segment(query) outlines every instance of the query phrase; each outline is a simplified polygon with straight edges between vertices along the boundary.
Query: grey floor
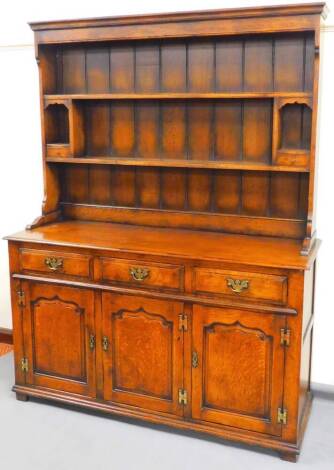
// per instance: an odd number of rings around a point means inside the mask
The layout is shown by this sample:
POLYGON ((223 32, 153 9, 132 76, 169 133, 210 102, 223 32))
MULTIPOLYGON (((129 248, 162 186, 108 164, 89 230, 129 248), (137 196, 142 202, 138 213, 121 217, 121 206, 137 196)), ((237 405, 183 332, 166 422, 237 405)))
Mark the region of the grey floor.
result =
POLYGON ((295 468, 299 469, 334 470, 334 401, 318 397, 315 400, 309 426, 305 438, 301 456, 297 465, 279 460, 276 455, 269 452, 257 452, 249 448, 192 437, 96 415, 35 401, 23 402, 16 401, 15 396, 11 391, 13 380, 13 362, 12 353, 0 358, 0 469, 7 470, 158 470, 249 470, 253 468, 259 470, 295 468))

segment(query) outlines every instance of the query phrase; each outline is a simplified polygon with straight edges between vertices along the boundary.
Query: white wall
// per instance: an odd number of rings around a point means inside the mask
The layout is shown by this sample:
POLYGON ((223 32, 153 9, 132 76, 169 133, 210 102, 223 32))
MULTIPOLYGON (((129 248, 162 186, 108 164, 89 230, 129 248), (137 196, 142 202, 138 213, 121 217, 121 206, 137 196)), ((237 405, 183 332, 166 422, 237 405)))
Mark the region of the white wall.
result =
MULTIPOLYGON (((275 4, 282 4, 284 0, 275 1, 209 0, 172 0, 159 2, 150 0, 113 2, 102 0, 71 2, 67 0, 58 0, 52 3, 42 0, 2 0, 0 8, 0 133, 1 138, 0 177, 0 237, 22 229, 40 213, 42 193, 41 154, 37 69, 34 58, 32 33, 26 23, 30 21, 115 15, 165 11, 173 11, 275 4)), ((333 207, 334 200, 333 117, 332 112, 334 101, 334 53, 334 0, 327 2, 333 13, 329 15, 326 28, 323 32, 323 77, 321 99, 320 156, 318 207, 318 236, 324 241, 319 255, 317 279, 316 314, 314 345, 313 381, 334 385, 334 342, 331 335, 334 330, 334 318, 331 294, 332 271, 331 267, 334 263, 334 253, 331 245, 334 238, 333 207)), ((0 240, 0 326, 11 328, 11 319, 9 297, 9 286, 8 263, 6 242, 0 240)), ((299 3, 294 0, 290 1, 284 3, 299 3)))

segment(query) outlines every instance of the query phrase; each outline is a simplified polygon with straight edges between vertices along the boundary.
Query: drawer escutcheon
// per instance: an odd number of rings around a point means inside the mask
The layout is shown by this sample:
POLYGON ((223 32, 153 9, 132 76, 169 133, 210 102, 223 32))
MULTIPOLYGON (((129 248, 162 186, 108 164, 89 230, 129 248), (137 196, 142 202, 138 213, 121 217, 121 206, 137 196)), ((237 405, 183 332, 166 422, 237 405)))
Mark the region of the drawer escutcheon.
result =
POLYGON ((143 281, 148 278, 150 274, 150 270, 146 268, 136 267, 130 267, 129 270, 129 272, 133 279, 137 281, 143 281))
POLYGON ((60 271, 63 267, 63 260, 62 258, 48 257, 44 260, 46 266, 52 271, 60 271))
POLYGON ((236 293, 240 293, 249 288, 249 281, 247 280, 239 279, 227 278, 226 281, 227 282, 227 286, 231 288, 232 291, 236 293))

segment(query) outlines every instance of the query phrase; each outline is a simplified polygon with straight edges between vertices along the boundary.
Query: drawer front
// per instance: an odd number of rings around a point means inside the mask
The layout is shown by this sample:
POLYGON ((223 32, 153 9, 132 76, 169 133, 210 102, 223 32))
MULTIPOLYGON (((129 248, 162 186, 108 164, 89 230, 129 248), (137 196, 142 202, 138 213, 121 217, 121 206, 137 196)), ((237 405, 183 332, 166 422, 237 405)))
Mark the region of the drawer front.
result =
POLYGON ((231 271, 227 271, 223 270, 206 268, 194 268, 193 283, 194 291, 198 293, 222 295, 231 297, 237 299, 250 299, 259 300, 282 304, 285 304, 287 300, 287 277, 283 276, 255 273, 231 271))
POLYGON ((29 271, 53 274, 57 274, 90 278, 90 263, 91 257, 85 255, 41 250, 22 249, 20 253, 20 265, 22 271, 29 271))
POLYGON ((162 288, 172 290, 182 291, 184 283, 184 268, 180 266, 156 263, 141 263, 134 260, 124 260, 105 258, 101 258, 102 268, 102 281, 124 284, 139 287, 162 288))

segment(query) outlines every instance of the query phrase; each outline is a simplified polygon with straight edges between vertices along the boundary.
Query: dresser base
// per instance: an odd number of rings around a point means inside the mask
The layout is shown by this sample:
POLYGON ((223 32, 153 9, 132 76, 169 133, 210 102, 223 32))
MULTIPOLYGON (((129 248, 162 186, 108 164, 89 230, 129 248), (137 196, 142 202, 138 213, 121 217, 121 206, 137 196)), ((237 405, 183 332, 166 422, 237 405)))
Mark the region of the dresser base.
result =
MULTIPOLYGON (((24 401, 28 400, 30 396, 40 399, 45 399, 86 409, 109 414, 120 417, 144 421, 148 423, 156 424, 190 432, 193 432, 216 437, 220 439, 271 450, 277 452, 281 459, 292 462, 296 462, 299 455, 301 441, 296 445, 286 442, 281 441, 276 438, 262 435, 255 433, 233 429, 226 426, 217 426, 210 424, 189 419, 175 418, 167 415, 163 416, 162 414, 157 415, 134 408, 136 407, 123 406, 106 402, 96 399, 91 399, 68 393, 55 391, 38 387, 18 385, 14 385, 13 390, 16 394, 16 398, 21 401, 24 396, 24 401)), ((311 394, 303 417, 303 428, 305 429, 306 423, 308 419, 312 401, 311 394)))

